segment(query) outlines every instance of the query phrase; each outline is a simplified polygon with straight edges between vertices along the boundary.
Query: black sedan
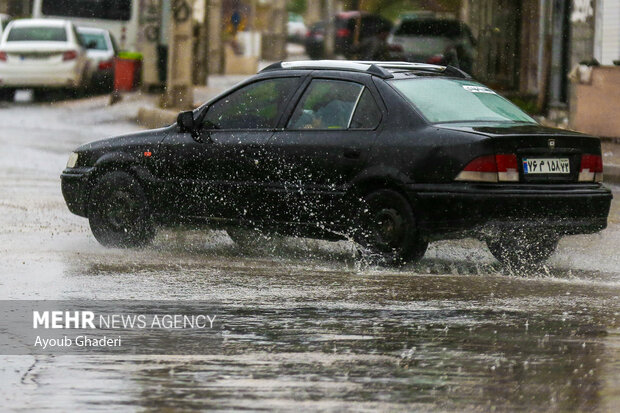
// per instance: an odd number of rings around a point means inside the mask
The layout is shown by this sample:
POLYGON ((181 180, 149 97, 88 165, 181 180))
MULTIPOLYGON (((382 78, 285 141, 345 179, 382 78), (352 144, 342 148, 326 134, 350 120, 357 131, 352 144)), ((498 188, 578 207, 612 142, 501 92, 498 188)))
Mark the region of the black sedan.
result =
POLYGON ((105 246, 134 247, 150 243, 158 226, 187 225, 227 229, 234 240, 240 227, 270 233, 337 240, 351 239, 385 263, 398 264, 418 260, 424 255, 429 241, 469 236, 482 238, 497 259, 507 264, 540 262, 552 254, 561 236, 596 232, 606 228, 612 194, 603 184, 600 139, 570 131, 542 127, 514 105, 456 68, 424 64, 371 62, 311 61, 277 63, 194 111, 180 113, 177 123, 167 127, 90 143, 75 149, 62 176, 62 191, 71 212, 88 218, 94 237, 105 246))

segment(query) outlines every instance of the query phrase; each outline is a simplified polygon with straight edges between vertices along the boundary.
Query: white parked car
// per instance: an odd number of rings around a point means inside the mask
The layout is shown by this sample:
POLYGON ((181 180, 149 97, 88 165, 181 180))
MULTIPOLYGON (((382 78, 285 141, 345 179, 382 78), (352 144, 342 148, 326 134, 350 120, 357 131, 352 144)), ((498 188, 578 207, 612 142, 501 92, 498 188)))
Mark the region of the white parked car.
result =
POLYGON ((24 19, 11 21, 2 35, 0 42, 0 90, 4 96, 11 98, 16 88, 59 88, 78 89, 84 87, 88 79, 88 60, 86 54, 86 50, 83 46, 74 26, 70 21, 63 20, 37 19, 24 19))
POLYGON ((114 60, 119 51, 114 38, 108 30, 104 29, 88 27, 77 27, 78 34, 81 38, 82 43, 86 46, 91 78, 91 84, 94 88, 101 89, 111 90, 113 86, 114 74, 114 60))
POLYGON ((289 13, 288 17, 287 28, 288 40, 292 42, 303 43, 305 37, 308 30, 305 24, 304 25, 303 17, 295 13, 289 13))

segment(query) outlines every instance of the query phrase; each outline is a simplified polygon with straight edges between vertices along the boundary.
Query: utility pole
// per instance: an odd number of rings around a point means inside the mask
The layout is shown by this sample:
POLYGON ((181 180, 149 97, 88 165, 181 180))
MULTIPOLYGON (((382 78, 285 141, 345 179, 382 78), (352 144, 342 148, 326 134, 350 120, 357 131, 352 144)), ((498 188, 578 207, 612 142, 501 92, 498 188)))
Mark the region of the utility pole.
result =
POLYGON ((171 5, 170 34, 168 54, 168 69, 166 86, 166 90, 163 102, 164 107, 180 109, 193 109, 193 22, 192 18, 193 4, 193 0, 172 0, 171 5))
POLYGON ((271 7, 271 13, 270 32, 263 35, 263 58, 267 60, 282 60, 286 58, 286 40, 287 34, 286 25, 287 19, 286 4, 286 0, 272 0, 271 7))
POLYGON ((202 19, 199 32, 198 47, 197 66, 195 72, 195 84, 200 85, 207 85, 209 72, 209 15, 208 0, 197 0, 202 2, 202 19))
POLYGON ((207 0, 208 37, 208 72, 221 74, 223 71, 223 54, 222 29, 223 25, 222 12, 222 0, 207 0))
POLYGON ((305 14, 304 19, 307 26, 309 27, 313 24, 322 20, 323 13, 322 10, 322 2, 318 0, 307 1, 307 5, 305 14))
POLYGON ((325 4, 324 13, 324 20, 326 23, 326 29, 325 34, 324 45, 325 57, 329 59, 334 58, 335 24, 334 26, 335 7, 334 0, 326 0, 325 4))

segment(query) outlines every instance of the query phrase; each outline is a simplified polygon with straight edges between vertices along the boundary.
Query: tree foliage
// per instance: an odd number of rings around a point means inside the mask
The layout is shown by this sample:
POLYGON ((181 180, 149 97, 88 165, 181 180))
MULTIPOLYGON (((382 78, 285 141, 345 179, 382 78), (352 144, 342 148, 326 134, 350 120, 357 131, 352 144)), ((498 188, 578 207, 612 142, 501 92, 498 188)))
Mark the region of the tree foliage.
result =
MULTIPOLYGON (((305 13, 307 8, 307 0, 288 0, 287 5, 287 11, 301 15, 305 13)), ((316 0, 311 0, 314 1, 318 1, 316 0)))

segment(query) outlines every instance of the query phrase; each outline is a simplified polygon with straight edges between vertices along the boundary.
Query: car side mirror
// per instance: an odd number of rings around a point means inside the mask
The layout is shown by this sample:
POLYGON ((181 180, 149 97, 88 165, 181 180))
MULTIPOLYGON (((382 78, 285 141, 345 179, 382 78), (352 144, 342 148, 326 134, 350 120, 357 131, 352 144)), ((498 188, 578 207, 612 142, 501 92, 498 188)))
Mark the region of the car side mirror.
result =
POLYGON ((197 141, 202 143, 204 141, 200 135, 198 125, 194 117, 193 111, 184 111, 178 114, 177 121, 177 125, 178 123, 180 133, 190 133, 193 139, 197 141))
POLYGON ((190 133, 196 141, 198 137, 196 121, 195 122, 193 111, 184 111, 179 114, 177 118, 177 122, 179 129, 181 133, 190 133))

